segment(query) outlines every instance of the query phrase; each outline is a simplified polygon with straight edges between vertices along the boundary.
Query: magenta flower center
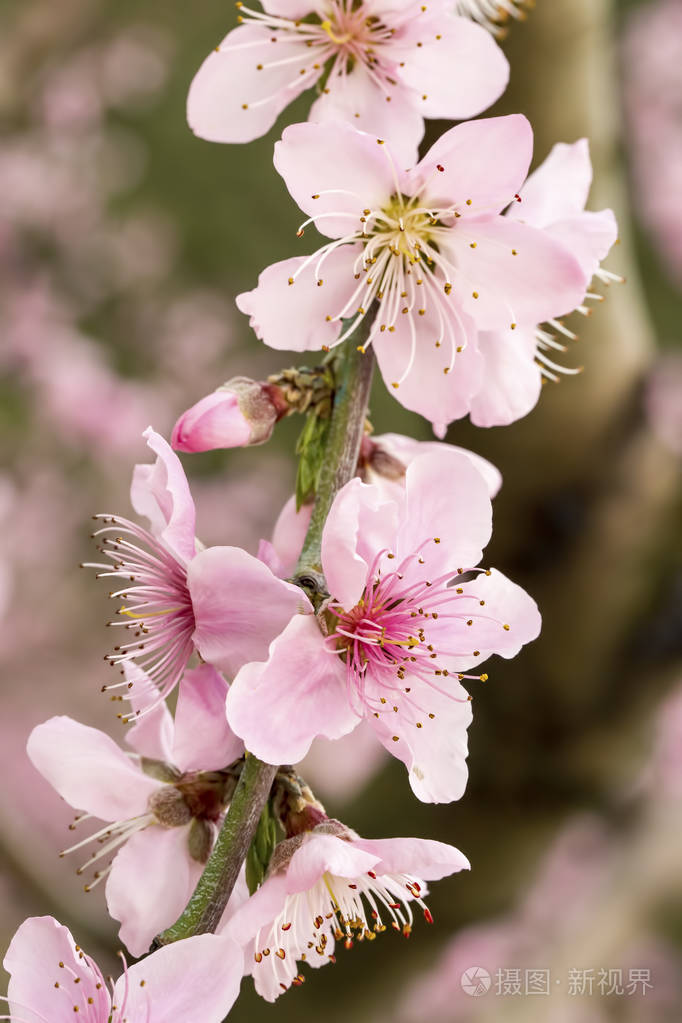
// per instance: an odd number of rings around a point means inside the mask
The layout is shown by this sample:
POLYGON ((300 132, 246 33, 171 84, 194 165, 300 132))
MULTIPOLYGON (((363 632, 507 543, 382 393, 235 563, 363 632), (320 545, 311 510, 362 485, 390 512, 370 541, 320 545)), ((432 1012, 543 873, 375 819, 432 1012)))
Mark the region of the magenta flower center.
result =
POLYGON ((458 680, 468 677, 484 680, 487 676, 466 676, 448 669, 452 656, 479 655, 460 638, 481 614, 481 601, 454 580, 452 571, 436 579, 425 578, 421 567, 424 562, 418 552, 408 557, 395 570, 381 572, 379 565, 383 557, 393 560, 394 555, 382 552, 375 560, 370 576, 373 581, 366 588, 358 604, 348 611, 333 602, 330 609, 337 619, 331 640, 346 663, 349 694, 361 713, 368 711, 377 716, 400 698, 400 704, 413 702, 416 710, 421 710, 412 694, 412 683, 420 682, 445 695, 462 699, 448 691, 447 677, 453 673, 458 680))

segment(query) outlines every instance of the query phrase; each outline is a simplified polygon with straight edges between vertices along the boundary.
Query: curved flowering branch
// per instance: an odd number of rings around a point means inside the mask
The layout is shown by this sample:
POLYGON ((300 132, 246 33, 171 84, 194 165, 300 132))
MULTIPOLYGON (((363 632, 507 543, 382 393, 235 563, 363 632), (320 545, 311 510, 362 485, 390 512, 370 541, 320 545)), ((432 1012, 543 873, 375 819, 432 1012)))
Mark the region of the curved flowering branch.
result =
POLYGON ((322 530, 336 494, 356 473, 375 361, 373 351, 364 351, 361 345, 354 349, 351 339, 337 369, 335 398, 324 462, 321 470, 316 498, 309 526, 293 580, 306 591, 316 609, 321 599, 327 596, 322 570, 321 553, 322 530))
MULTIPOLYGON (((314 507, 301 556, 295 570, 294 581, 306 591, 316 609, 327 595, 320 554, 322 530, 330 508, 338 491, 354 476, 358 460, 373 373, 374 356, 349 342, 338 363, 335 395, 327 444, 314 507)), ((157 947, 198 934, 213 932, 219 923, 254 835, 278 768, 248 754, 240 779, 213 850, 189 903, 177 922, 158 936, 153 944, 157 947)))

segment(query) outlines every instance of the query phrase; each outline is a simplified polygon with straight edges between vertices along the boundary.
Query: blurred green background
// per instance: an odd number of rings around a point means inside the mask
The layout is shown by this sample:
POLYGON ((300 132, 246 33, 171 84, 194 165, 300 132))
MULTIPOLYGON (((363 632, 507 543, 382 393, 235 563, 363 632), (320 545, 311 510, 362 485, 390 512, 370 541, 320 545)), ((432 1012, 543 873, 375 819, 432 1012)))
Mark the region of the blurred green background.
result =
MULTIPOLYGON (((680 137, 661 148, 682 168, 682 115, 680 3, 540 0, 525 24, 513 24, 504 45, 512 66, 511 87, 493 112, 523 111, 535 126, 537 162, 555 142, 589 136, 596 173, 590 208, 615 207, 622 239, 605 266, 627 277, 587 319, 570 322, 581 338, 566 359, 586 372, 545 388, 538 409, 512 427, 485 431, 454 423, 447 438, 495 461, 506 480, 495 505, 495 534, 487 558, 534 594, 544 615, 543 636, 513 662, 493 661, 488 684, 475 691, 468 793, 453 806, 422 806, 412 797, 401 765, 388 762, 351 790, 329 789, 327 809, 367 836, 417 835, 451 841, 471 857, 473 872, 439 884, 430 900, 436 927, 417 926, 409 944, 392 935, 346 954, 271 1008, 254 997, 248 981, 230 1019, 253 1021, 278 1013, 280 1019, 382 1020, 407 1012, 402 984, 436 963, 442 950, 461 927, 516 913, 554 840, 577 815, 589 813, 605 835, 603 883, 573 935, 562 934, 560 905, 544 933, 541 967, 570 961, 571 941, 598 934, 606 916, 629 899, 635 907, 597 944, 588 966, 624 964, 630 945, 655 940, 676 973, 682 939, 680 876, 656 850, 680 851, 679 803, 646 782, 670 694, 682 683, 679 444, 682 261, 672 259, 675 215, 652 214, 650 198, 666 187, 657 151, 640 124, 669 131, 664 116, 648 117, 651 102, 668 103, 680 137), (671 65, 653 97, 643 89, 638 71, 665 58, 671 65), (660 7, 658 37, 643 19, 660 7), (638 851, 623 867, 622 850, 638 851)), ((103 509, 126 513, 129 472, 146 455, 139 434, 148 421, 167 433, 179 412, 232 374, 263 377, 294 361, 259 345, 231 301, 270 263, 304 250, 294 234, 301 216, 271 164, 272 146, 285 124, 306 118, 307 95, 287 110, 269 136, 243 147, 215 146, 192 137, 183 114, 188 85, 200 61, 236 21, 231 6, 219 3, 26 0, 0 3, 0 115, 4 138, 0 164, 0 525, 3 798, 0 802, 0 942, 4 947, 24 916, 51 912, 69 925, 83 945, 107 959, 117 942, 99 890, 86 898, 57 850, 68 814, 21 752, 30 727, 54 713, 67 713, 121 736, 113 711, 99 692, 107 610, 103 593, 74 567, 87 553, 88 516, 103 509)), ((293 446, 300 423, 291 418, 262 449, 186 457, 185 464, 196 488, 202 538, 254 547, 269 531, 294 482, 293 446)), ((396 404, 377 380, 370 408, 375 429, 429 438, 428 425, 396 404)), ((566 1023, 592 1019, 630 1019, 625 1001, 594 996, 566 1008, 566 1023)), ((655 1016, 646 999, 631 1019, 679 1020, 682 1002, 674 985, 655 1016)), ((446 1001, 428 1017, 465 1021, 473 1008, 446 1001)), ((498 998, 489 1009, 498 1020, 519 1009, 513 998, 498 998)), ((525 1020, 550 1009, 524 1000, 525 1020)), ((446 125, 430 123, 431 142, 446 125)))

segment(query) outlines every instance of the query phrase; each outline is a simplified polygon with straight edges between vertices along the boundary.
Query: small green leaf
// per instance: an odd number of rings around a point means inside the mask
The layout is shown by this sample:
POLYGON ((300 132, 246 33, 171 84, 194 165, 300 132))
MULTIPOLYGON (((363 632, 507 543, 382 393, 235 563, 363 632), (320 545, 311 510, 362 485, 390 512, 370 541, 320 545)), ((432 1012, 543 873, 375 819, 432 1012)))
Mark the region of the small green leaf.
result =
POLYGON ((248 851, 245 863, 246 871, 246 880, 250 894, 253 894, 263 881, 277 841, 277 825, 270 806, 269 801, 264 808, 259 821, 254 838, 248 851))
POLYGON ((326 418, 321 418, 314 409, 307 416, 296 446, 296 452, 299 456, 298 468, 296 482, 296 494, 297 510, 307 501, 314 497, 316 493, 320 472, 325 456, 325 449, 330 420, 326 418))

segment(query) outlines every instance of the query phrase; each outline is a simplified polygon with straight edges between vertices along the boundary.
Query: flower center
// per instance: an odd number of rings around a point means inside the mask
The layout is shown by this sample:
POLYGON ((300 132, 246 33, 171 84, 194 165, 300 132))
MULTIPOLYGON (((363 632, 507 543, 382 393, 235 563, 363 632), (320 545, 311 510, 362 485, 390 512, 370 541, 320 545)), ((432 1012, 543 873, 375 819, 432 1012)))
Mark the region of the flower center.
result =
POLYGON ((258 971, 272 972, 272 985, 286 991, 290 983, 298 987, 304 980, 303 974, 295 974, 292 960, 304 961, 315 966, 334 961, 334 942, 342 941, 345 948, 350 949, 356 940, 373 940, 387 929, 387 924, 407 938, 411 933, 413 922, 412 904, 416 903, 421 909, 427 922, 432 923, 433 919, 422 898, 423 884, 417 879, 405 874, 378 875, 372 870, 365 875, 349 878, 325 873, 308 892, 288 896, 283 910, 267 931, 256 936, 254 958, 258 971), (289 973, 283 967, 286 962, 290 962, 289 973))
MULTIPOLYGON (((434 230, 439 224, 438 213, 419 206, 419 198, 395 194, 387 205, 375 214, 368 217, 366 222, 371 222, 371 227, 364 231, 370 235, 365 250, 365 261, 371 260, 385 248, 390 255, 401 259, 404 271, 422 258, 422 250, 430 246, 435 241, 434 230)), ((437 252, 437 243, 434 251, 437 252)))
POLYGON ((434 715, 424 698, 428 689, 460 702, 463 698, 461 688, 448 682, 448 675, 461 682, 465 678, 485 680, 487 675, 467 675, 447 669, 453 657, 480 654, 453 637, 474 624, 475 618, 486 617, 485 602, 467 591, 465 585, 453 585, 453 572, 429 580, 423 576, 421 552, 431 538, 394 570, 381 571, 382 558, 394 559, 394 554, 384 551, 377 556, 370 572, 371 583, 356 606, 348 610, 333 602, 329 605, 329 614, 335 616, 327 642, 344 660, 347 670, 348 690, 356 704, 357 712, 364 717, 368 712, 377 718, 389 711, 408 713, 418 727, 434 715))
POLYGON ((352 61, 356 60, 370 67, 379 63, 374 49, 392 37, 394 30, 388 28, 375 16, 368 16, 362 4, 356 5, 334 2, 328 8, 328 17, 320 22, 320 26, 337 48, 337 54, 344 56, 352 61))

